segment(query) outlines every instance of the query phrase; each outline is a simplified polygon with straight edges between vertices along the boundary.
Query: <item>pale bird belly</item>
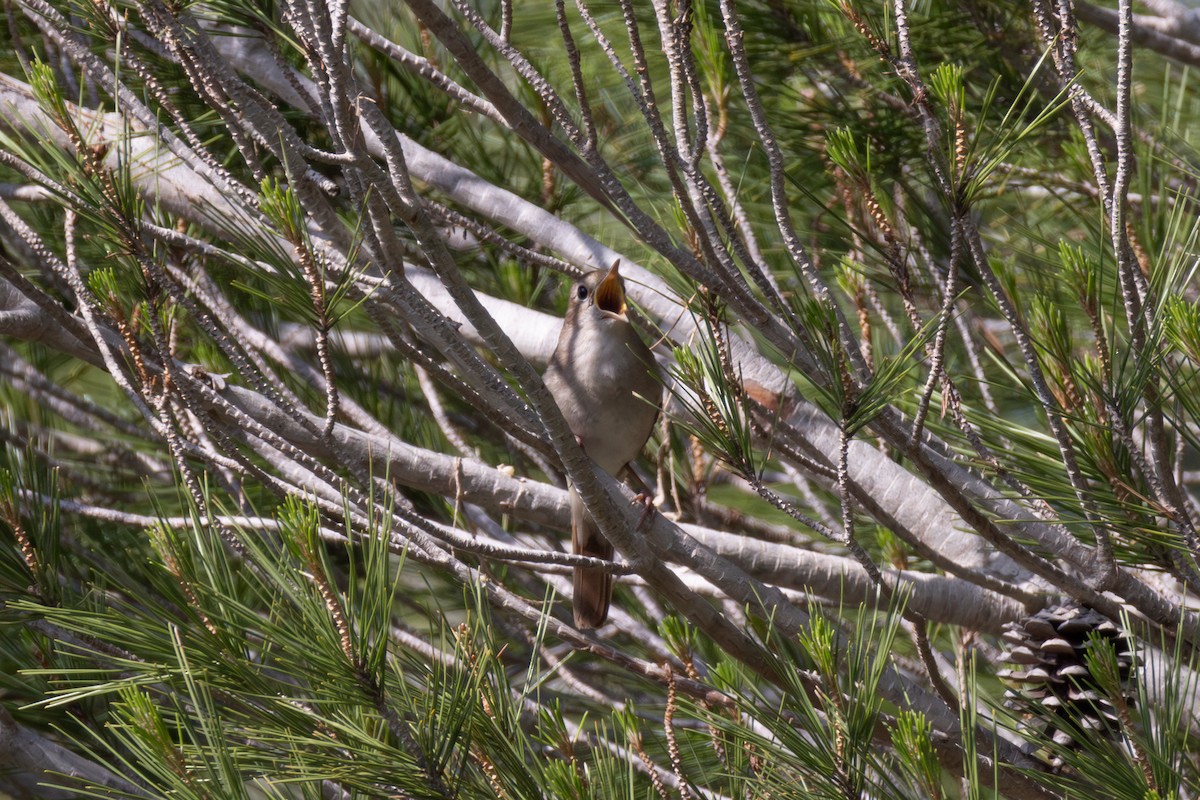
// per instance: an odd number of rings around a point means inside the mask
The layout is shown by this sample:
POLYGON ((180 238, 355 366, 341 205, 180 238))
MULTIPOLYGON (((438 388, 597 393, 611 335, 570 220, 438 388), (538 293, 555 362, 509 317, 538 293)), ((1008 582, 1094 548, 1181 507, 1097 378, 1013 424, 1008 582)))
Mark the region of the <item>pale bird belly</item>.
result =
MULTIPOLYGON (((556 399, 572 432, 582 441, 583 449, 594 462, 613 476, 627 463, 637 457, 651 433, 658 409, 634 393, 644 393, 653 402, 662 389, 647 373, 648 366, 630 350, 630 339, 618 329, 589 326, 577 331, 572 341, 568 369, 554 368, 556 399)), ((630 328, 628 336, 637 337, 630 328)))
MULTIPOLYGON (((635 395, 629 384, 627 371, 624 380, 617 380, 618 371, 613 369, 610 361, 607 369, 595 370, 576 386, 574 413, 568 415, 568 423, 572 430, 582 441, 585 452, 602 468, 614 475, 627 463, 638 456, 645 441, 649 438, 658 411, 646 401, 635 395)), ((644 365, 630 358, 634 363, 626 364, 626 369, 645 369, 644 365)))
POLYGON ((633 397, 631 392, 626 399, 609 404, 602 405, 595 409, 585 430, 604 433, 584 438, 584 450, 601 468, 614 475, 627 463, 635 459, 640 453, 642 445, 650 436, 656 411, 644 402, 633 397))

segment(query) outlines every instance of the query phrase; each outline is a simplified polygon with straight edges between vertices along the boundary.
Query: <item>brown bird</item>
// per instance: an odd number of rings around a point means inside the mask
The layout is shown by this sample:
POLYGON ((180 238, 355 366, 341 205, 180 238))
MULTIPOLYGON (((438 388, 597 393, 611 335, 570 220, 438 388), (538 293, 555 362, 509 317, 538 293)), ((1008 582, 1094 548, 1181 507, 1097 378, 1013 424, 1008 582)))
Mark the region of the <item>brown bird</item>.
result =
MULTIPOLYGON (((583 451, 602 469, 614 476, 641 452, 654 427, 662 390, 654 358, 626 316, 626 296, 617 261, 607 273, 598 270, 585 276, 572 290, 568 310, 544 379, 583 451)), ((576 627, 597 628, 606 621, 612 593, 612 573, 602 568, 575 567, 573 606, 576 627)), ((569 489, 571 509, 573 553, 611 560, 614 548, 603 536, 572 485, 569 489)))

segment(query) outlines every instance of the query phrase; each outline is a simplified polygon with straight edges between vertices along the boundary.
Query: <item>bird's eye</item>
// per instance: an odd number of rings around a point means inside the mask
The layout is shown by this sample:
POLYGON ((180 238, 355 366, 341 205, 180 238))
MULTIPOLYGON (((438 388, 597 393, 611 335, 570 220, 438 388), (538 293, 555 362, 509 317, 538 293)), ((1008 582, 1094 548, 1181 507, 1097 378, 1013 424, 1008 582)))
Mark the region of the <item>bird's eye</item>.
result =
POLYGON ((578 299, 582 301, 586 299, 588 295, 588 288, 584 285, 579 285, 576 290, 576 294, 578 299))

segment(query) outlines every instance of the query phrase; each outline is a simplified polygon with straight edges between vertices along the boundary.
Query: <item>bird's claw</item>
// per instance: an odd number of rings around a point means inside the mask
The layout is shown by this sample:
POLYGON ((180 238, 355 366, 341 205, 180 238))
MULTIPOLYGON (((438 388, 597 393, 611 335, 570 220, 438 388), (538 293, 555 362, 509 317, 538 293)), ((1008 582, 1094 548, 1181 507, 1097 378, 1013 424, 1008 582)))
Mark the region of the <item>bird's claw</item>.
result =
POLYGON ((632 502, 635 505, 642 505, 643 509, 641 514, 635 527, 635 531, 640 531, 657 510, 654 503, 654 498, 650 495, 640 491, 634 498, 632 502))

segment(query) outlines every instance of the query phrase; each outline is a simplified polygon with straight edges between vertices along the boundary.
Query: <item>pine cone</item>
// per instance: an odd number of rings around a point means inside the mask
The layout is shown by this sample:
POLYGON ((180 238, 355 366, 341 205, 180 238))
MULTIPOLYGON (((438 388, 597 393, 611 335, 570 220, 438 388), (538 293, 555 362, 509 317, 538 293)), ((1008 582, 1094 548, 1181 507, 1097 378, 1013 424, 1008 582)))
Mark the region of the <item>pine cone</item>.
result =
MULTIPOLYGON (((1076 605, 1064 605, 1042 610, 1024 620, 1007 624, 1002 637, 1010 647, 1000 659, 1013 666, 999 671, 999 677, 1010 687, 1005 695, 1005 706, 1023 714, 1023 726, 1064 746, 1075 744, 1071 731, 1081 728, 1116 738, 1120 730, 1117 710, 1108 694, 1088 669, 1086 658, 1090 635, 1096 633, 1112 642, 1116 654, 1121 695, 1131 708, 1137 695, 1133 682, 1133 644, 1129 636, 1110 620, 1094 610, 1076 605)), ((1062 760, 1052 755, 1047 758, 1053 767, 1062 768, 1062 760)))

